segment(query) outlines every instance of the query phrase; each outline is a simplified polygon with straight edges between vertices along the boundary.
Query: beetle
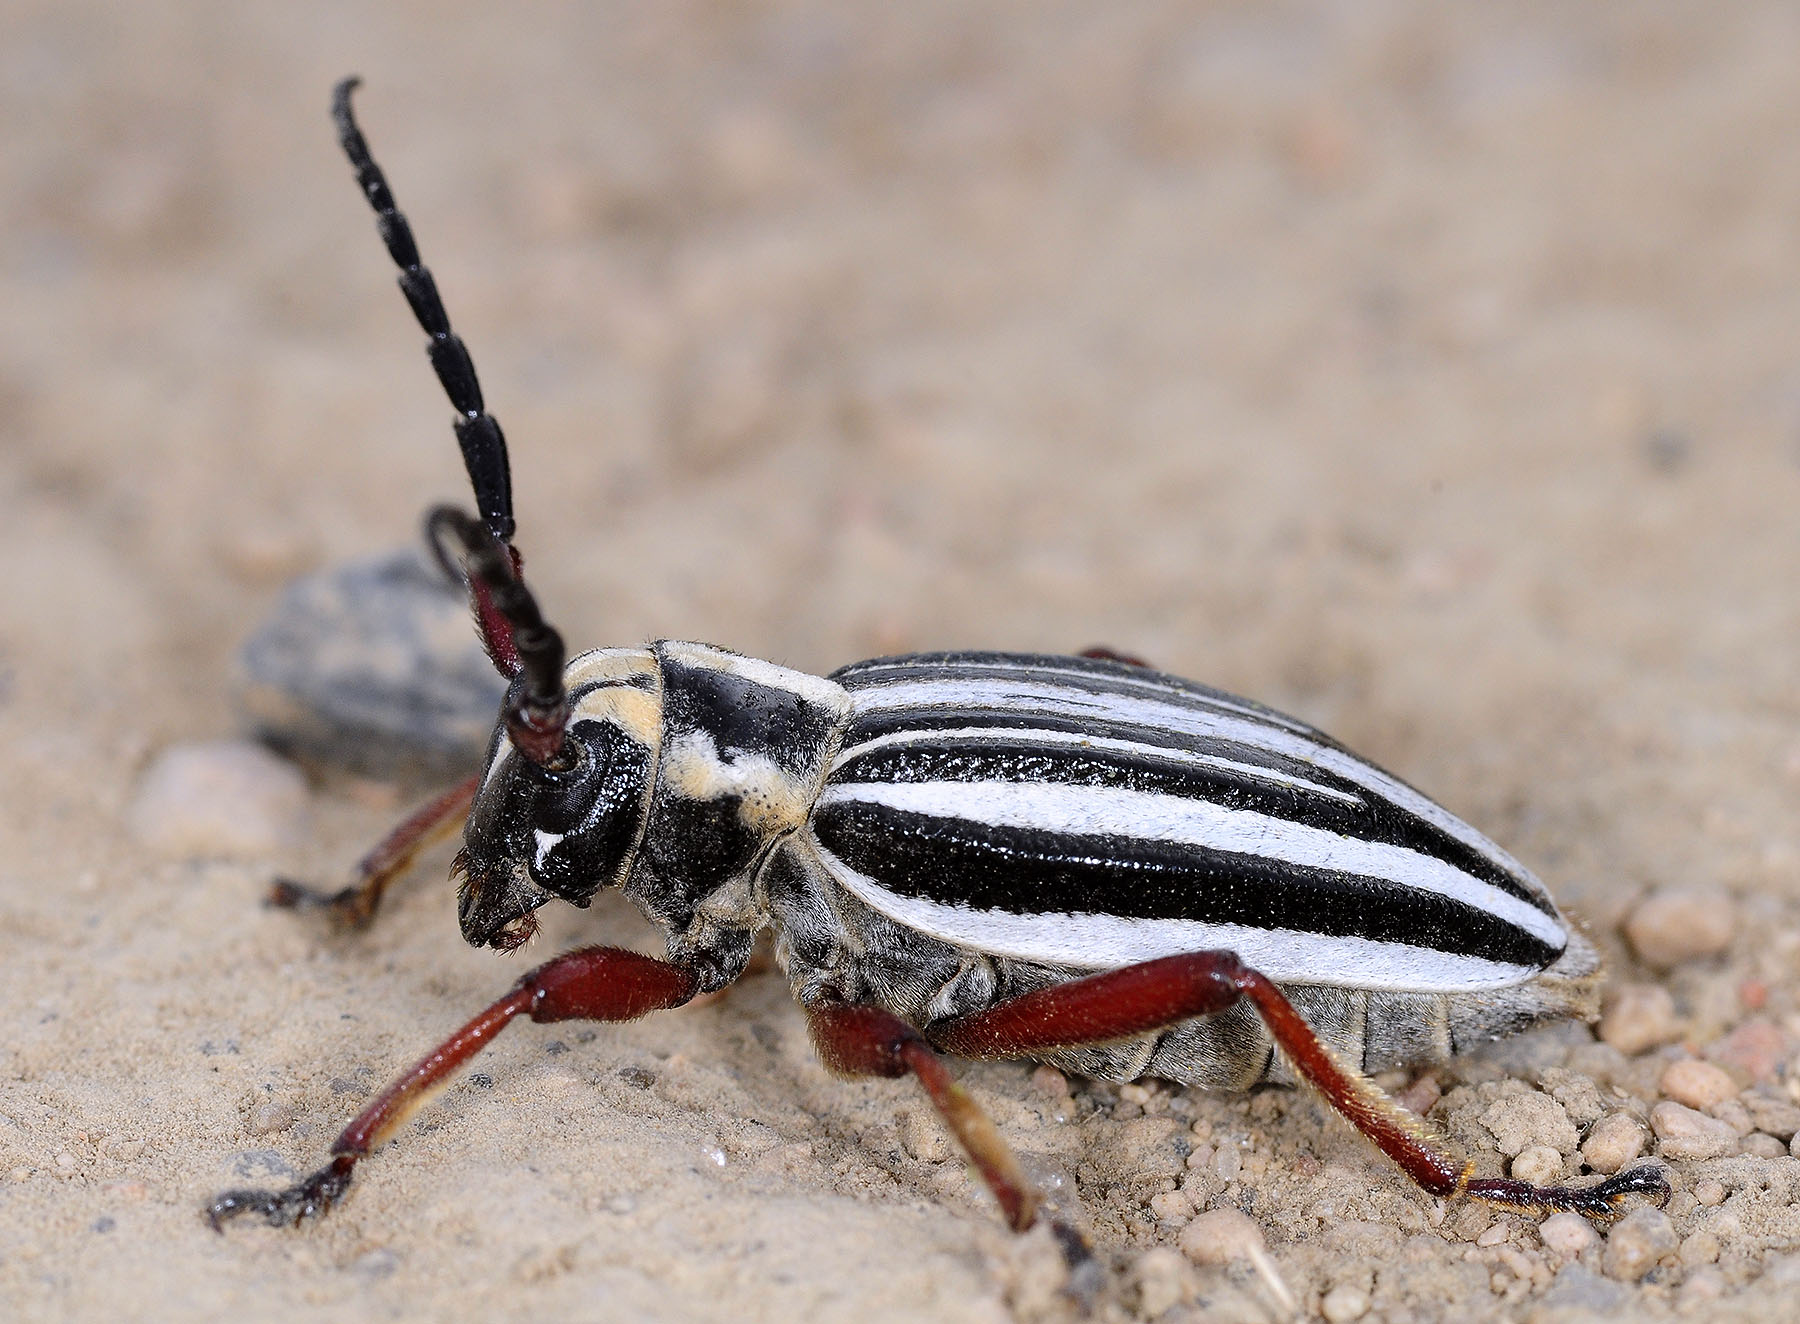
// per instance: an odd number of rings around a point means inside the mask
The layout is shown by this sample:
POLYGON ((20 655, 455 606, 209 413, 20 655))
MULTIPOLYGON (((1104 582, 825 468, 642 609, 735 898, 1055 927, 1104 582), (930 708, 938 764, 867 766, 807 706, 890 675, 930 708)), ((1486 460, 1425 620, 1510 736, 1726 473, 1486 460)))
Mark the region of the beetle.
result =
MULTIPOLYGON (((513 1019, 626 1021, 725 987, 745 972, 755 937, 766 929, 825 1066, 845 1076, 915 1076, 1015 1231, 1034 1224, 1041 1200, 992 1124, 948 1072, 940 1055, 1035 1058, 1090 1077, 1243 1089, 1261 1082, 1307 1082, 1424 1190, 1531 1212, 1566 1210, 1608 1221, 1634 1196, 1668 1200, 1663 1170, 1641 1165, 1584 1188, 1475 1177, 1368 1079, 1376 1070, 1431 1061, 1551 1018, 1595 1016, 1601 959, 1525 866, 1435 802, 1300 720, 1102 650, 1068 657, 956 651, 870 660, 821 678, 701 643, 670 641, 566 655, 524 580, 514 534, 507 447, 404 217, 354 118, 351 78, 334 90, 333 119, 446 391, 480 516, 440 507, 426 521, 432 548, 466 579, 484 644, 510 685, 482 772, 418 811, 362 862, 355 884, 331 895, 282 882, 274 899, 364 924, 420 846, 466 822, 456 865, 460 929, 468 943, 510 951, 535 932, 537 910, 554 900, 585 908, 602 889, 617 889, 667 935, 662 960, 603 946, 571 951, 537 967, 380 1093, 341 1133, 324 1168, 283 1191, 229 1190, 208 1207, 213 1226, 250 1211, 279 1226, 322 1213, 345 1194, 355 1167, 513 1019)), ((1066 1253, 1083 1254, 1079 1233, 1052 1221, 1066 1253)))

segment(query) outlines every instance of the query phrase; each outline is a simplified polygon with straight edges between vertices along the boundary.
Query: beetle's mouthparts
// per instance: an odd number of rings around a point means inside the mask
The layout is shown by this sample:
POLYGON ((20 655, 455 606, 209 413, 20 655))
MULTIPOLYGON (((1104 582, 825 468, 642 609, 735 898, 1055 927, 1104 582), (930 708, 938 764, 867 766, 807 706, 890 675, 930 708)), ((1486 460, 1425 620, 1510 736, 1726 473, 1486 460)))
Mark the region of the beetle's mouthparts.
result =
POLYGON ((458 853, 452 867, 452 877, 457 881, 459 922, 465 941, 474 946, 488 946, 505 953, 516 949, 534 937, 539 927, 535 912, 551 897, 530 882, 522 865, 488 866, 470 858, 466 849, 458 853))

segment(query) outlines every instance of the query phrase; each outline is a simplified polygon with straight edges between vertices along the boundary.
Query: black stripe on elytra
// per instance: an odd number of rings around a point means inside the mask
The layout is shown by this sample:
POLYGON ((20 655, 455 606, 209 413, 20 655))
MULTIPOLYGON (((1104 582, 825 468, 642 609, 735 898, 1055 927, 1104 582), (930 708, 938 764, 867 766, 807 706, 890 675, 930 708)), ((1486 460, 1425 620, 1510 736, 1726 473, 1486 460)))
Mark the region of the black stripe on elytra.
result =
POLYGON ((1492 863, 1426 822, 1406 814, 1384 813, 1364 795, 1354 804, 1288 784, 1213 765, 1178 762, 1145 745, 1128 751, 1032 743, 1028 733, 998 739, 939 737, 934 742, 884 746, 849 759, 834 769, 829 784, 930 782, 1040 784, 1115 788, 1209 802, 1227 809, 1250 812, 1360 840, 1396 846, 1437 858, 1486 882, 1492 863))
MULTIPOLYGON (((1225 737, 1201 737, 1142 724, 986 707, 944 707, 932 705, 876 711, 859 715, 848 728, 842 747, 848 751, 876 737, 900 732, 987 729, 1009 732, 1007 740, 1029 741, 1028 731, 1037 729, 1122 740, 1150 748, 1162 747, 1227 759, 1261 767, 1356 796, 1368 807, 1360 812, 1327 797, 1309 795, 1300 821, 1314 823, 1313 805, 1362 814, 1371 839, 1411 845, 1553 916, 1557 913, 1546 894, 1485 853, 1447 833, 1424 818, 1337 773, 1300 760, 1225 737)), ((848 775, 848 763, 840 759, 827 784, 865 779, 848 775)), ((1356 755, 1349 755, 1382 776, 1392 777, 1356 755)), ((1067 746, 1048 746, 1053 749, 1069 752, 1067 746)))
POLYGON ((813 824, 819 842, 845 864, 896 895, 948 905, 1023 915, 1100 913, 1119 917, 1221 923, 1370 939, 1531 968, 1545 968, 1561 951, 1502 918, 1454 899, 1359 875, 1281 863, 1263 857, 1135 838, 1078 836, 944 819, 862 802, 842 801, 820 806, 813 824))

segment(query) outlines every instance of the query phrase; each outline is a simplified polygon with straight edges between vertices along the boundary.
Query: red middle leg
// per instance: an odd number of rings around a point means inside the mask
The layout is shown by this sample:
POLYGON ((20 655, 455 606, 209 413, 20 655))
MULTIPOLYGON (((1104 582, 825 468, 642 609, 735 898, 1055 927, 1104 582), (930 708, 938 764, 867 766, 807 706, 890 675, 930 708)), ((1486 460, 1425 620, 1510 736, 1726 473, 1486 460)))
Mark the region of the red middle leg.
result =
POLYGON ((1527 1211, 1572 1210, 1597 1219, 1618 1218, 1626 1195, 1643 1193, 1666 1203, 1670 1192, 1660 1168, 1639 1166, 1589 1188, 1541 1187, 1506 1179, 1470 1179, 1470 1165, 1455 1162, 1428 1141, 1415 1116, 1403 1110, 1360 1073, 1343 1062, 1317 1036, 1275 984, 1230 953, 1214 951, 1167 957, 1035 991, 978 1013, 928 1026, 929 1039, 948 1052, 974 1057, 1013 1057, 1151 1033, 1191 1018, 1223 1012, 1242 998, 1250 999, 1275 1042, 1298 1071, 1331 1105, 1393 1160, 1422 1188, 1436 1196, 1468 1195, 1527 1211))
POLYGON ((1039 1198, 991 1121, 962 1086, 952 1079, 940 1057, 916 1029, 883 1010, 869 1005, 826 1004, 808 1008, 809 1030, 823 1062, 830 1070, 845 1076, 896 1077, 913 1073, 996 1199, 1013 1231, 1022 1231, 1032 1226, 1039 1198))

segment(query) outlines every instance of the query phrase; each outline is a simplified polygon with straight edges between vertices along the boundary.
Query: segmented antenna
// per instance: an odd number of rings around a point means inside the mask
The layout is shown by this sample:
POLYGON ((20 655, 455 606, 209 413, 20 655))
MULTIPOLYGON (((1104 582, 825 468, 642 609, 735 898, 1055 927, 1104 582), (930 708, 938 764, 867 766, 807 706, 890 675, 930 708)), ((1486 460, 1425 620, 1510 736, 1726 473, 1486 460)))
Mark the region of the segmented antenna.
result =
POLYGON ((567 696, 562 682, 566 648, 559 632, 544 620, 535 599, 518 575, 514 550, 496 539, 486 525, 456 507, 438 506, 427 517, 427 532, 434 549, 443 560, 445 537, 454 539, 460 552, 458 559, 475 594, 478 614, 491 611, 504 621, 513 656, 510 668, 496 655, 496 665, 514 680, 505 705, 505 721, 512 744, 535 763, 551 767, 557 760, 568 715, 567 696))
POLYGON ((373 159, 354 117, 350 98, 361 80, 353 76, 339 82, 333 92, 332 112, 342 148, 356 172, 358 183, 377 216, 378 231, 393 262, 400 268, 398 283, 418 322, 430 338, 428 356, 441 385, 459 415, 453 425, 482 518, 496 540, 509 544, 515 532, 506 441, 497 420, 486 412, 478 378, 465 344, 452 329, 433 277, 421 261, 408 220, 397 208, 384 174, 373 159))
POLYGON ((399 272, 398 283, 418 321, 430 338, 427 355, 458 416, 454 427, 481 516, 478 520, 453 507, 436 507, 427 517, 426 530, 431 549, 446 569, 466 577, 483 642, 498 671, 512 681, 503 713, 509 739, 530 761, 549 768, 560 764, 568 712, 562 674, 566 650, 560 634, 544 620, 535 599, 523 582, 521 557, 511 541, 514 531, 506 440, 498 423, 486 410, 474 366, 464 343, 452 330, 434 279, 421 261, 409 223, 396 206, 392 192, 355 121, 350 98, 361 80, 350 76, 333 89, 332 113, 341 145, 376 216, 379 233, 399 272), (447 539, 455 542, 454 556, 446 546, 447 539))

